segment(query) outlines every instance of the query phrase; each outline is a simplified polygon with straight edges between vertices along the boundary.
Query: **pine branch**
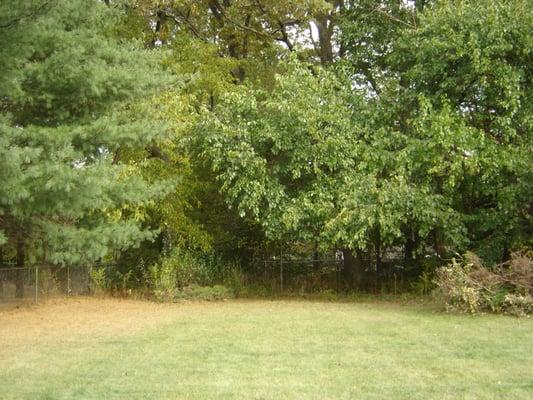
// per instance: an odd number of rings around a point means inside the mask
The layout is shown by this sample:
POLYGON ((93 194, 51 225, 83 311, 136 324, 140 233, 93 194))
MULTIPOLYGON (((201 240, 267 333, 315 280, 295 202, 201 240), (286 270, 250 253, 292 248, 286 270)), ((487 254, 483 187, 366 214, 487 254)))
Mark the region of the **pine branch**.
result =
POLYGON ((29 18, 33 18, 37 16, 40 11, 46 7, 49 3, 49 1, 45 1, 45 2, 35 9, 34 11, 27 14, 23 15, 8 22, 0 25, 0 29, 4 29, 9 28, 17 24, 23 20, 29 18))

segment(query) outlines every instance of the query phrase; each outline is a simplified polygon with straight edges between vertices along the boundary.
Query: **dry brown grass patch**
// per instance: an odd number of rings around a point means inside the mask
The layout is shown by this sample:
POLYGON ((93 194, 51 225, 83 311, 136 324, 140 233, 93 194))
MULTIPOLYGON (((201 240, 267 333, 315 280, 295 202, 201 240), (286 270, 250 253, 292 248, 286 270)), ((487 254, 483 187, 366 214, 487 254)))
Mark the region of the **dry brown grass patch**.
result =
POLYGON ((17 308, 0 310, 0 351, 25 343, 37 343, 50 340, 77 340, 81 337, 91 340, 108 336, 121 336, 134 334, 142 330, 171 322, 184 313, 198 311, 200 304, 161 304, 152 302, 109 298, 89 298, 78 297, 63 299, 54 299, 38 305, 30 305, 24 304, 17 308))

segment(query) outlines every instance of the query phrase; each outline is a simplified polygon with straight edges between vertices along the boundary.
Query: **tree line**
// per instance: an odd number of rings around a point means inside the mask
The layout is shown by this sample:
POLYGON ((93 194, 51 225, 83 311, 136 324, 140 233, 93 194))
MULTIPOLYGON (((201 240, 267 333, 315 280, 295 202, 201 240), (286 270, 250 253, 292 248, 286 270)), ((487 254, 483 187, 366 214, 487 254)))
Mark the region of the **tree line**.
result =
POLYGON ((119 272, 141 281, 150 267, 174 260, 178 267, 216 276, 217 265, 237 265, 248 274, 260 273, 252 260, 266 260, 280 254, 302 254, 314 260, 333 252, 342 253, 342 285, 346 288, 369 289, 365 275, 372 274, 377 282, 387 273, 386 256, 393 254, 414 279, 430 269, 457 253, 473 251, 489 264, 508 260, 512 252, 531 246, 532 140, 532 37, 533 15, 526 0, 494 1, 301 0, 285 1, 261 0, 68 0, 8 0, 0 5, 0 256, 21 266, 39 263, 64 267, 112 260, 119 272))

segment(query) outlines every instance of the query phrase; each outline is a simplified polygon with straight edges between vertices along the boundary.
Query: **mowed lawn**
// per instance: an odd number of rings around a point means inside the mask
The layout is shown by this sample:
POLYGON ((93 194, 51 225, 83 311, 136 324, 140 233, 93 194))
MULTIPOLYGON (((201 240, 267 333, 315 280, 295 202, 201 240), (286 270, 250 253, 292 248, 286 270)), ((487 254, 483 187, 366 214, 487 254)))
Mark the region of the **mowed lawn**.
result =
POLYGON ((438 313, 426 306, 388 303, 334 303, 298 301, 233 301, 212 303, 160 304, 147 302, 104 299, 73 299, 52 302, 38 306, 0 312, 0 399, 533 399, 533 320, 498 316, 469 316, 438 313))

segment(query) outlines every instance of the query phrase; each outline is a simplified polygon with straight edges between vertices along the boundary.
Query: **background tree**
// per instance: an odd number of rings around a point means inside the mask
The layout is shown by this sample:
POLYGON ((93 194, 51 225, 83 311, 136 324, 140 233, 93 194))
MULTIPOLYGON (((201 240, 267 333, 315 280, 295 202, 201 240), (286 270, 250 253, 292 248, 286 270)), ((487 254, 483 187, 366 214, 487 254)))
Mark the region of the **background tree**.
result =
POLYGON ((347 73, 367 92, 369 106, 373 109, 369 121, 369 131, 376 132, 370 140, 381 158, 391 154, 390 172, 406 171, 409 183, 441 198, 441 210, 453 210, 453 224, 449 224, 451 215, 433 226, 429 232, 417 221, 409 217, 402 228, 406 258, 412 258, 414 250, 431 246, 443 257, 447 250, 461 251, 467 247, 479 250, 492 261, 507 257, 510 247, 520 246, 530 229, 528 187, 530 180, 527 171, 531 162, 527 149, 531 130, 523 116, 529 113, 530 85, 528 81, 530 52, 526 44, 530 37, 527 29, 531 16, 522 0, 505 3, 439 2, 417 2, 413 5, 383 2, 379 8, 369 13, 363 1, 347 6, 342 24, 343 44, 346 54, 341 63, 343 73, 347 73), (384 137, 389 149, 382 149, 378 144, 384 137), (404 152, 403 166, 397 164, 404 152), (365 23, 371 23, 367 32, 365 23), (372 24, 377 18, 382 22, 372 24))
MULTIPOLYGON (((291 68, 285 77, 279 77, 272 91, 245 91, 226 98, 195 134, 203 140, 204 155, 211 160, 229 200, 239 206, 242 215, 250 213, 263 225, 268 237, 310 239, 315 235, 325 246, 346 248, 345 260, 374 259, 377 276, 383 275, 381 255, 386 249, 403 248, 406 266, 432 249, 439 257, 446 257, 450 252, 479 247, 485 239, 494 240, 496 232, 504 232, 498 255, 483 253, 491 260, 497 260, 524 241, 530 230, 529 213, 530 157, 527 150, 531 139, 527 107, 529 97, 527 31, 529 17, 521 1, 510 6, 499 4, 486 5, 488 11, 480 22, 481 6, 471 3, 443 4, 351 3, 344 9, 343 33, 345 57, 339 64, 340 78, 346 73, 354 87, 340 85, 329 93, 324 80, 291 68), (347 162, 340 173, 325 172, 319 167, 313 170, 320 140, 309 141, 314 131, 327 135, 339 157, 347 162), (375 33, 369 34, 357 24, 364 21, 375 33), (496 95, 493 86, 506 95, 496 95), (497 76, 488 65, 496 65, 497 76), (372 28, 377 19, 383 24, 372 28), (502 162, 494 163, 495 154, 502 162)), ((356 274, 346 272, 347 279, 356 274)))
POLYGON ((405 34, 399 42, 396 54, 390 59, 394 68, 404 71, 402 103, 412 105, 412 110, 420 109, 420 95, 439 113, 445 112, 465 126, 449 140, 448 159, 456 158, 455 168, 446 163, 441 164, 440 177, 434 177, 434 183, 450 200, 454 209, 461 213, 464 226, 468 233, 469 246, 492 262, 507 259, 511 248, 517 248, 529 240, 531 229, 530 209, 531 203, 531 146, 532 142, 531 107, 531 31, 532 15, 525 0, 506 2, 478 2, 442 3, 422 15, 418 29, 405 34))

